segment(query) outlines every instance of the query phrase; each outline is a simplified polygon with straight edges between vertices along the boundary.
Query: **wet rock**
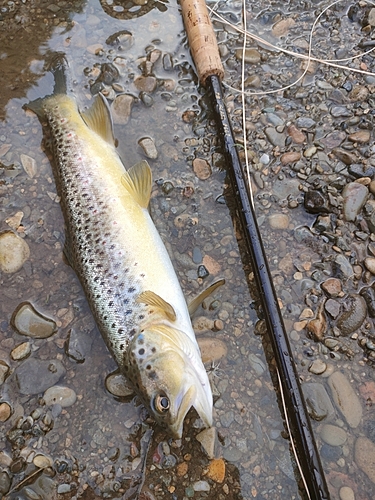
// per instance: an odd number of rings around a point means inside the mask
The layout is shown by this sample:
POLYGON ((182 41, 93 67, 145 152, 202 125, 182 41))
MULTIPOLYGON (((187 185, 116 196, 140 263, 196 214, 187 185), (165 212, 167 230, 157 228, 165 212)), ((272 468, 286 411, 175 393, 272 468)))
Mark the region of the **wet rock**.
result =
POLYGON ((305 133, 298 129, 294 124, 290 124, 287 128, 287 132, 288 134, 291 138, 294 143, 298 144, 302 144, 306 141, 306 137, 305 133))
POLYGON ((24 212, 20 211, 18 212, 16 212, 13 216, 9 217, 5 220, 6 224, 12 229, 16 231, 19 227, 24 216, 24 212))
POLYGON ((308 117, 298 117, 296 121, 296 125, 301 129, 310 129, 316 126, 316 123, 312 118, 308 117))
POLYGON ((227 355, 227 347, 224 341, 216 338, 203 337, 198 338, 198 343, 201 353, 203 363, 214 363, 218 361, 227 355))
POLYGON ((41 454, 38 454, 34 457, 33 462, 36 467, 44 469, 45 468, 54 466, 53 465, 53 460, 49 457, 45 455, 41 454))
POLYGON ((126 124, 130 117, 132 108, 134 101, 134 97, 129 94, 121 94, 116 97, 112 103, 111 108, 112 116, 115 124, 126 124))
POLYGON ((317 148, 314 146, 309 146, 304 152, 304 157, 308 158, 312 158, 315 154, 317 152, 317 148))
POLYGON ((289 29, 295 25, 295 20, 291 17, 283 19, 282 19, 274 24, 272 28, 272 34, 276 37, 281 37, 286 35, 289 31, 289 29))
POLYGON ((5 231, 0 234, 0 270, 7 274, 14 273, 21 269, 24 264, 28 259, 30 255, 30 250, 28 244, 21 238, 11 231, 5 231))
POLYGON ((364 264, 367 270, 370 271, 371 274, 375 275, 375 257, 368 257, 364 259, 364 264))
POLYGON ((319 306, 317 313, 315 318, 309 321, 306 325, 306 329, 310 336, 312 338, 316 341, 322 341, 326 332, 327 328, 327 323, 326 318, 324 312, 324 301, 319 306))
POLYGON ((336 118, 341 117, 348 117, 352 115, 351 111, 348 108, 344 106, 332 106, 330 111, 332 116, 336 118))
POLYGON ((321 284, 321 287, 326 294, 330 297, 339 297, 342 292, 342 287, 341 282, 339 279, 335 278, 329 278, 321 284))
POLYGON ((337 407, 344 417, 349 426, 353 428, 357 427, 361 421, 363 412, 361 403, 351 384, 347 378, 343 373, 336 371, 328 379, 328 383, 331 390, 333 399, 337 407))
POLYGON ((332 262, 332 271, 333 273, 337 278, 344 279, 352 277, 354 274, 353 269, 351 265, 345 256, 341 254, 337 254, 332 262))
POLYGON ((224 482, 226 469, 225 462, 222 458, 217 458, 219 459, 213 459, 209 464, 206 472, 205 475, 210 479, 217 483, 221 483, 224 482))
POLYGON ((207 179, 211 176, 212 172, 211 167, 207 161, 203 159, 199 158, 195 158, 193 161, 193 169, 198 178, 202 180, 206 180, 207 179))
POLYGON ((367 307, 367 311, 370 317, 375 318, 375 292, 374 288, 370 287, 365 287, 361 289, 360 294, 365 300, 366 302, 367 307))
POLYGON ((115 65, 111 63, 103 63, 101 66, 101 72, 99 76, 99 80, 103 82, 104 84, 109 85, 110 85, 119 80, 119 72, 115 65))
POLYGON ((375 174, 375 167, 370 165, 365 165, 356 163, 352 163, 354 164, 349 165, 348 170, 349 173, 354 177, 358 179, 365 177, 368 177, 373 178, 375 174))
POLYGON ((206 454, 210 459, 214 458, 215 454, 215 449, 217 441, 217 431, 215 427, 210 427, 212 428, 205 429, 198 434, 197 433, 196 439, 200 443, 206 454))
POLYGON ((281 214, 273 214, 268 217, 268 220, 269 224, 272 229, 278 229, 283 230, 288 228, 289 226, 289 217, 287 214, 283 214, 279 213, 281 214))
POLYGON ((346 310, 340 315, 337 321, 337 326, 340 330, 343 335, 347 336, 359 329, 366 317, 367 313, 367 308, 365 299, 360 295, 349 295, 345 303, 346 310))
POLYGON ((67 356, 73 359, 78 363, 83 363, 90 352, 93 342, 94 337, 90 332, 82 331, 78 331, 73 327, 69 332, 67 340, 64 346, 67 356))
POLYGON ((340 500, 355 500, 355 495, 353 489, 347 486, 344 486, 340 488, 339 492, 340 500))
POLYGON ((133 44, 134 42, 134 38, 131 32, 127 30, 122 30, 113 34, 107 38, 106 43, 106 44, 111 45, 121 45, 121 49, 126 49, 130 48, 133 44))
POLYGON ((35 159, 25 154, 20 154, 21 163, 25 171, 30 178, 34 178, 36 176, 37 172, 37 165, 35 159))
POLYGON ((357 182, 353 182, 346 185, 344 189, 342 194, 344 203, 343 205, 343 209, 345 220, 350 221, 354 221, 360 212, 365 203, 369 193, 368 188, 362 184, 357 182))
POLYGON ((328 299, 325 303, 325 309, 328 314, 334 319, 336 319, 340 313, 340 308, 341 310, 340 303, 333 299, 328 299))
POLYGON ((335 411, 329 396, 323 384, 317 383, 302 383, 302 388, 306 403, 309 414, 314 420, 320 421, 324 419, 328 421, 332 420, 335 415, 335 411))
POLYGON ((345 132, 343 131, 334 131, 330 133, 325 137, 319 140, 319 142, 324 145, 327 150, 329 151, 341 145, 342 143, 346 138, 347 137, 345 132))
POLYGON ((153 76, 144 76, 142 75, 135 79, 134 83, 137 89, 142 92, 152 93, 156 88, 157 84, 157 79, 153 76))
POLYGON ((68 387, 55 385, 47 389, 44 394, 43 398, 47 406, 51 406, 57 404, 63 407, 70 407, 75 403, 76 399, 76 394, 74 390, 68 387))
POLYGON ((200 316, 195 318, 194 318, 192 322, 194 331, 197 333, 195 334, 203 333, 215 329, 215 321, 212 319, 205 316, 200 316))
POLYGON ((208 482, 206 481, 200 480, 193 483, 193 490, 196 492, 202 491, 209 492, 210 490, 210 486, 208 482))
POLYGON ((0 474, 0 495, 6 495, 8 492, 10 488, 11 483, 11 479, 10 477, 6 471, 1 471, 0 474))
POLYGON ((362 102, 366 100, 368 96, 369 92, 369 91, 365 86, 361 85, 355 85, 349 95, 350 100, 354 102, 354 101, 358 101, 362 102))
POLYGON ((65 369, 59 360, 42 360, 34 358, 28 358, 20 365, 15 370, 16 378, 21 394, 29 395, 32 394, 40 394, 58 382, 58 381, 65 373, 65 369))
POLYGON ((319 375, 325 372, 327 366, 325 362, 319 359, 317 359, 313 361, 309 368, 309 372, 319 375))
POLYGON ((118 397, 126 398, 134 395, 134 389, 127 379, 119 372, 114 372, 107 376, 105 381, 105 385, 108 391, 115 396, 118 397))
POLYGON ((249 363, 251 367, 255 372, 257 376, 258 376, 262 375, 265 371, 266 370, 266 366, 264 362, 257 356, 253 353, 250 353, 248 359, 249 359, 249 363))
POLYGON ((349 165, 353 164, 357 162, 357 156, 343 149, 337 148, 336 148, 332 150, 332 152, 336 157, 338 159, 344 163, 345 165, 349 165))
MULTIPOLYGON (((259 62, 261 58, 260 54, 258 50, 253 48, 248 48, 246 49, 245 50, 244 59, 245 63, 251 64, 255 64, 259 62)), ((235 53, 236 57, 238 60, 242 60, 243 56, 243 50, 241 49, 237 49, 235 53)))
POLYGON ((0 387, 4 382, 9 373, 10 369, 10 368, 6 362, 2 360, 0 360, 0 387))
POLYGON ((296 152, 290 151, 291 152, 287 152, 282 155, 281 154, 280 160, 283 165, 285 165, 299 161, 301 157, 301 153, 300 152, 296 152))
POLYGON ((369 478, 375 484, 375 444, 365 437, 358 437, 355 444, 354 454, 355 456, 355 461, 357 465, 369 478))
POLYGON ((34 338, 47 338, 56 332, 56 323, 51 319, 43 315, 36 310, 33 305, 27 302, 24 302, 19 305, 12 315, 11 322, 12 326, 16 329, 19 334, 34 338))
POLYGON ((10 354, 12 359, 16 361, 19 361, 29 356, 31 352, 31 346, 30 342, 25 342, 20 344, 13 349, 12 350, 10 354))
POLYGON ((148 137, 142 137, 138 142, 147 157, 151 159, 156 159, 158 156, 158 152, 156 148, 155 144, 152 138, 148 137))
POLYGON ((277 131, 276 128, 272 127, 266 127, 265 132, 266 135, 269 141, 273 146, 277 146, 281 149, 285 147, 286 135, 277 131))
POLYGON ((347 434, 344 429, 341 428, 334 425, 329 424, 325 424, 321 430, 321 437, 324 442, 332 446, 340 446, 344 444, 347 440, 347 434))
POLYGON ((304 201, 304 206, 307 212, 315 214, 322 213, 329 213, 329 204, 327 198, 318 190, 311 189, 305 194, 304 201))
POLYGON ((320 456, 325 460, 328 462, 337 462, 342 455, 342 449, 339 447, 329 445, 325 443, 321 448, 320 451, 320 456))
POLYGON ((350 141, 361 144, 365 144, 365 143, 369 142, 370 138, 371 135, 369 130, 360 130, 356 132, 349 135, 348 138, 350 141))
POLYGON ((0 422, 6 422, 10 417, 11 416, 12 412, 11 406, 6 402, 0 402, 0 422))

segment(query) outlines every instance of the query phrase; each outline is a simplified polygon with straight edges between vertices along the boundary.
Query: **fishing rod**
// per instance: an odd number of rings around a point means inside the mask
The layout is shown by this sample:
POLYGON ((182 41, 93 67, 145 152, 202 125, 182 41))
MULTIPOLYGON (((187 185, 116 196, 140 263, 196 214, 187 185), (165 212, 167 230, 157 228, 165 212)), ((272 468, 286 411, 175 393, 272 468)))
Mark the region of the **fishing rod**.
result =
POLYGON ((244 172, 238 153, 228 114, 224 102, 224 96, 221 82, 224 76, 224 72, 219 53, 216 39, 206 5, 204 0, 180 0, 181 9, 192 55, 201 85, 206 87, 210 95, 220 136, 222 141, 228 166, 228 172, 235 192, 241 220, 250 255, 253 270, 278 371, 278 377, 287 426, 290 431, 291 443, 309 500, 329 500, 330 497, 298 376, 272 280, 267 260, 244 172))

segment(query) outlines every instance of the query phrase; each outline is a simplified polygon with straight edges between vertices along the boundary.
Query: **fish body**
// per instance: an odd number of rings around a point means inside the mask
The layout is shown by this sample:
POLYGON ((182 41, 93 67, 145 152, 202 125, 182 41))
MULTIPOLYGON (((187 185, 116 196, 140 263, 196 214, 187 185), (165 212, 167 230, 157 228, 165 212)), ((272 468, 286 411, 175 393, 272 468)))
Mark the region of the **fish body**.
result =
POLYGON ((169 256, 147 209, 152 185, 150 166, 144 161, 126 171, 115 149, 110 114, 104 96, 98 96, 89 111, 81 113, 78 109, 75 99, 59 91, 63 77, 64 66, 57 65, 54 70, 56 83, 54 94, 32 102, 25 106, 36 112, 47 124, 51 131, 54 157, 54 173, 66 225, 66 254, 82 285, 96 321, 108 348, 121 370, 157 421, 175 437, 181 438, 184 418, 193 405, 207 427, 212 425, 212 395, 207 374, 202 362, 185 299, 169 256))

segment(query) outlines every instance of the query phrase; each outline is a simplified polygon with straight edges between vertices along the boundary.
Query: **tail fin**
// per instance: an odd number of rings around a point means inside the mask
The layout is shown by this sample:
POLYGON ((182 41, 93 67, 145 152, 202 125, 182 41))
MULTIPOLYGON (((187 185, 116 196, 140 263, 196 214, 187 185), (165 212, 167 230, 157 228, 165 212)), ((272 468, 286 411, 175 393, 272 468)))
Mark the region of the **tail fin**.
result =
MULTIPOLYGON (((49 71, 53 74, 55 83, 53 93, 52 95, 61 94, 67 94, 67 81, 66 72, 68 65, 66 58, 64 53, 60 52, 55 52, 53 55, 47 67, 49 71)), ((43 105, 44 100, 52 96, 51 95, 47 95, 30 102, 23 105, 23 109, 28 109, 32 111, 36 114, 41 118, 44 116, 43 105)))

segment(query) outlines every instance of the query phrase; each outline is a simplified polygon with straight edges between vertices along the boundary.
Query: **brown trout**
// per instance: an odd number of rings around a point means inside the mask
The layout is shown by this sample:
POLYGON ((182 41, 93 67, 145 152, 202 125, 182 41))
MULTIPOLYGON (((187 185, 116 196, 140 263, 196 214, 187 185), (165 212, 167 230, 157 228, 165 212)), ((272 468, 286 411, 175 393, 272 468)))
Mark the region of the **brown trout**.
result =
POLYGON ((53 94, 29 103, 25 107, 34 111, 49 128, 52 136, 54 160, 54 173, 66 225, 66 254, 82 285, 96 321, 107 346, 121 370, 157 422, 178 439, 182 436, 184 419, 190 408, 194 407, 206 426, 212 426, 212 393, 192 326, 187 305, 169 256, 148 212, 152 183, 151 169, 145 160, 126 170, 115 149, 111 116, 106 100, 102 95, 97 96, 89 111, 80 112, 74 98, 67 95, 65 77, 66 65, 61 56, 54 65, 55 86, 53 94))

